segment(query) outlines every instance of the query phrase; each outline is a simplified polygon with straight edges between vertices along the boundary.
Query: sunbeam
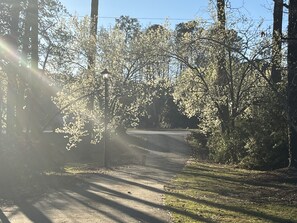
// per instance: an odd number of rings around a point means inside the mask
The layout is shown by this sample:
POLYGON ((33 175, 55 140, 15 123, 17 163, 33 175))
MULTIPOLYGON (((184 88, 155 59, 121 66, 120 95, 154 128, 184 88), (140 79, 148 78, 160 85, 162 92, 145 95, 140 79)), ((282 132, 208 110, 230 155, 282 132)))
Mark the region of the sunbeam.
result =
POLYGON ((44 74, 45 71, 39 69, 35 69, 31 67, 31 63, 28 62, 27 56, 22 53, 14 46, 10 43, 11 41, 10 37, 8 35, 0 37, 0 48, 1 56, 7 64, 8 63, 12 63, 17 66, 15 67, 20 67, 23 69, 18 72, 20 75, 24 75, 28 72, 30 72, 32 80, 34 78, 38 80, 39 81, 41 81, 47 85, 52 87, 55 91, 59 90, 59 88, 45 75, 44 74))

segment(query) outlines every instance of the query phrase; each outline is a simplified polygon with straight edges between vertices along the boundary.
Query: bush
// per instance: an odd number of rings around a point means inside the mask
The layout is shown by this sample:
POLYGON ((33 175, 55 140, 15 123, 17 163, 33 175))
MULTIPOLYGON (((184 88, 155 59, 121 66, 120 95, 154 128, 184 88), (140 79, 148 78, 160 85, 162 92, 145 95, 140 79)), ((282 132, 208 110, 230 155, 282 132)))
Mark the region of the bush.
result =
POLYGON ((223 163, 238 163, 246 154, 244 150, 244 142, 242 139, 242 133, 238 131, 234 131, 234 132, 227 134, 223 134, 219 132, 212 134, 209 138, 207 145, 209 149, 210 153, 210 159, 216 162, 223 163))
POLYGON ((192 148, 194 157, 197 159, 201 159, 204 160, 209 158, 209 151, 206 145, 207 145, 207 136, 203 133, 198 130, 193 130, 189 136, 187 138, 188 143, 189 143, 192 148))

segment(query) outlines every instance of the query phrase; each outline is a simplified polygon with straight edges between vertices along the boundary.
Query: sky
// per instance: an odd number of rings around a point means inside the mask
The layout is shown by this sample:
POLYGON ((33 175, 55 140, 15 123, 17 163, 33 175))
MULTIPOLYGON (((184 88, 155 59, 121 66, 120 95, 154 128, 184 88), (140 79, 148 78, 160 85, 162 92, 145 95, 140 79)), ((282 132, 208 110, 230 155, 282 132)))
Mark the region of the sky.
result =
MULTIPOLYGON (((99 0, 99 26, 103 26, 108 27, 114 25, 114 20, 122 15, 126 15, 138 19, 143 26, 146 26, 154 24, 163 24, 166 18, 173 27, 178 23, 196 19, 198 16, 211 21, 209 10, 209 0, 99 0)), ((229 0, 229 5, 235 13, 238 11, 257 22, 264 18, 264 23, 268 26, 272 24, 272 14, 273 0, 229 0)), ((59 0, 67 8, 70 13, 74 13, 79 16, 90 15, 91 0, 59 0)), ((215 0, 211 1, 215 3, 215 0)))

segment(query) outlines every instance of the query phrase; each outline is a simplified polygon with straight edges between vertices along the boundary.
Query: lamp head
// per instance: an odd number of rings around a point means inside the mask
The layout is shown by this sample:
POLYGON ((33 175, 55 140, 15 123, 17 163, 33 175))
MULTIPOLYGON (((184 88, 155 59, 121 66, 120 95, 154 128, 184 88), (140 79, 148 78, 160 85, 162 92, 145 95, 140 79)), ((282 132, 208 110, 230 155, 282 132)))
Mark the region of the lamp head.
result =
POLYGON ((101 73, 104 79, 108 79, 110 74, 112 74, 105 68, 101 73))

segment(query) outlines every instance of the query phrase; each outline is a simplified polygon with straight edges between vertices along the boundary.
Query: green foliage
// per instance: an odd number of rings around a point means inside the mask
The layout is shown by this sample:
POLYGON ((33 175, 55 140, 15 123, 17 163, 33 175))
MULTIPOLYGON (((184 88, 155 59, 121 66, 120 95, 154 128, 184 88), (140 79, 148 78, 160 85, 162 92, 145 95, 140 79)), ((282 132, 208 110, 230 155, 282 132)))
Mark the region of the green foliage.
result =
POLYGON ((131 18, 128 16, 120 16, 120 18, 115 19, 116 24, 115 25, 116 28, 124 32, 125 34, 125 38, 126 42, 128 42, 132 40, 139 35, 139 34, 141 27, 139 21, 135 18, 131 18))
POLYGON ((210 156, 209 158, 214 161, 220 163, 237 163, 245 157, 244 143, 242 135, 238 132, 234 130, 231 134, 225 135, 220 132, 217 132, 213 134, 209 137, 208 143, 207 145, 209 149, 210 156))
MULTIPOLYGON (((74 17, 67 19, 61 19, 67 12, 57 0, 41 0, 39 10, 40 20, 39 35, 40 39, 39 43, 40 63, 44 69, 43 76, 49 78, 48 82, 53 81, 55 89, 49 94, 36 93, 36 101, 54 94, 53 100, 61 114, 62 123, 56 132, 64 134, 68 141, 67 148, 72 149, 85 138, 96 144, 103 138, 105 101, 103 97, 108 97, 108 132, 121 132, 130 127, 153 127, 168 128, 184 126, 196 126, 198 118, 201 135, 193 135, 193 141, 203 147, 211 159, 218 162, 233 163, 252 168, 265 168, 283 166, 286 162, 286 114, 282 101, 286 100, 284 86, 286 80, 276 86, 269 82, 269 59, 271 52, 271 41, 265 37, 259 38, 258 31, 243 18, 238 18, 229 24, 227 30, 223 30, 218 24, 209 26, 201 20, 191 21, 177 25, 175 31, 158 24, 142 29, 137 19, 123 16, 116 20, 116 25, 109 29, 100 28, 96 38, 90 34, 90 19, 86 17, 81 19, 74 17), (108 83, 108 95, 105 95, 105 83, 100 74, 106 67, 111 73, 108 83), (202 135, 207 136, 207 142, 199 143, 202 135), (239 30, 236 23, 246 22, 239 30)), ((20 108, 29 107, 25 102, 30 90, 34 93, 35 86, 23 83, 18 70, 16 76, 16 94, 22 93, 20 103, 12 101, 12 105, 18 112, 15 117, 23 113, 20 108)), ((6 129, 7 97, 7 88, 5 68, 5 56, 1 55, 1 105, 0 109, 1 121, 1 128, 6 129)), ((19 51, 31 47, 30 37, 25 33, 27 8, 22 0, 22 6, 19 24, 19 40, 23 45, 18 46, 19 51)), ((0 3, 3 7, 1 34, 8 33, 9 0, 0 3)), ((22 68, 32 63, 29 52, 23 52, 26 54, 21 63, 22 68)), ((45 120, 34 114, 35 118, 40 126, 45 120)), ((38 107, 45 107, 41 102, 38 107)))
POLYGON ((268 101, 263 101, 259 104, 251 106, 248 111, 237 120, 235 129, 231 133, 223 134, 220 130, 208 132, 207 139, 205 135, 201 133, 192 134, 191 142, 197 143, 195 145, 198 156, 205 153, 205 149, 208 151, 210 159, 216 162, 223 163, 236 163, 245 168, 260 169, 271 169, 285 167, 288 162, 287 158, 288 156, 287 127, 283 109, 276 97, 268 89, 265 95, 264 93, 261 100, 266 100, 268 101))
POLYGON ((160 49, 168 48, 168 32, 164 29, 157 29, 141 33, 136 32, 127 39, 125 27, 117 26, 110 30, 101 29, 96 38, 98 42, 97 46, 96 67, 86 67, 83 61, 87 61, 87 55, 90 54, 93 38, 87 35, 89 22, 88 17, 80 21, 74 18, 70 24, 78 37, 72 40, 70 48, 79 54, 80 66, 76 65, 75 59, 63 65, 68 70, 73 70, 77 69, 72 79, 65 84, 54 99, 55 103, 61 111, 63 115, 63 126, 57 130, 60 133, 65 133, 69 140, 68 149, 75 147, 83 138, 91 134, 87 129, 87 125, 92 124, 92 128, 91 143, 98 143, 102 138, 104 118, 103 111, 105 107, 104 100, 105 94, 104 90, 107 83, 108 85, 108 120, 108 127, 110 132, 119 131, 130 127, 134 127, 138 125, 140 117, 145 116, 150 109, 166 100, 166 95, 170 85, 170 81, 168 77, 168 59, 162 55, 160 49), (107 67, 111 73, 109 80, 105 83, 100 75, 101 71, 107 67), (89 107, 90 103, 94 103, 94 107, 89 107))
POLYGON ((246 157, 242 160, 240 164, 245 167, 261 169, 267 169, 283 167, 288 164, 288 158, 287 123, 285 113, 281 104, 282 103, 271 91, 267 90, 263 95, 261 104, 254 105, 251 109, 251 113, 249 114, 249 118, 247 118, 240 123, 242 131, 245 131, 245 144, 244 148, 246 151, 246 157))
POLYGON ((180 26, 177 34, 177 52, 176 56, 185 65, 177 79, 173 95, 178 106, 188 117, 199 116, 201 121, 199 127, 203 134, 207 136, 207 149, 209 153, 209 158, 219 163, 239 163, 243 166, 253 168, 273 168, 283 166, 287 163, 286 120, 283 100, 285 100, 284 82, 275 87, 270 84, 266 58, 269 54, 269 41, 265 39, 260 40, 252 36, 241 35, 232 29, 228 30, 224 33, 220 32, 216 26, 208 28, 187 29, 180 26), (223 84, 219 83, 218 72, 224 70, 226 78, 223 84), (224 64, 219 64, 221 56, 220 52, 224 52, 224 64), (249 44, 255 42, 254 48, 249 48, 249 44))

